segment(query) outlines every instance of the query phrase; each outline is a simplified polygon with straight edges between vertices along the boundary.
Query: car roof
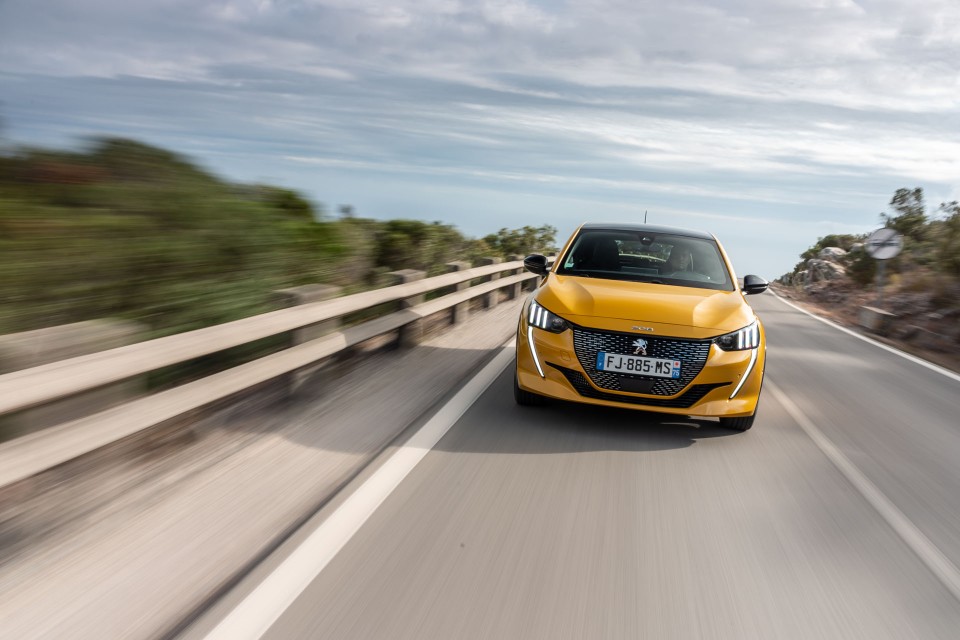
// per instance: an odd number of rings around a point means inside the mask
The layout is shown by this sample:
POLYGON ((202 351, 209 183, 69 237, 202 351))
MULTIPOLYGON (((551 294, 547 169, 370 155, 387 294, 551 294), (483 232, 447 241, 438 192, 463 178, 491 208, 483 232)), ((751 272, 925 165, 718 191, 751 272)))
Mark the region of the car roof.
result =
POLYGON ((641 224, 617 223, 584 223, 580 229, 585 230, 621 231, 640 232, 648 232, 654 234, 669 234, 711 240, 715 240, 712 234, 700 231, 675 227, 641 224))

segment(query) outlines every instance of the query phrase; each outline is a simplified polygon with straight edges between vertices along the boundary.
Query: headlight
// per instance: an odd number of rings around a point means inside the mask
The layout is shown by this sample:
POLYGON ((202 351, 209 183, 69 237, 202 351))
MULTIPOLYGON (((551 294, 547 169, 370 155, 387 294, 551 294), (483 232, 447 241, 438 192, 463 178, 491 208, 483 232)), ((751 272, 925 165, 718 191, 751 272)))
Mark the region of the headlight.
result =
POLYGON ((531 301, 528 312, 528 321, 529 325, 548 331, 555 333, 561 333, 569 327, 568 323, 563 319, 550 312, 540 305, 535 301, 531 301))
POLYGON ((716 337, 714 341, 720 349, 727 351, 733 351, 753 349, 759 347, 760 335, 758 322, 754 321, 753 323, 743 328, 733 332, 716 337))

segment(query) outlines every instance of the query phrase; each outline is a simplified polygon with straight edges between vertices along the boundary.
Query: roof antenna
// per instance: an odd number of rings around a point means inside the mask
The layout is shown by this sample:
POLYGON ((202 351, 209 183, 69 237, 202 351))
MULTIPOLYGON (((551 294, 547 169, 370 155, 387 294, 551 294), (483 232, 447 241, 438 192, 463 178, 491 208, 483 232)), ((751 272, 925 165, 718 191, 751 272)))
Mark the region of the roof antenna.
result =
POLYGON ((644 219, 644 224, 648 223, 647 222, 647 210, 645 210, 644 219))

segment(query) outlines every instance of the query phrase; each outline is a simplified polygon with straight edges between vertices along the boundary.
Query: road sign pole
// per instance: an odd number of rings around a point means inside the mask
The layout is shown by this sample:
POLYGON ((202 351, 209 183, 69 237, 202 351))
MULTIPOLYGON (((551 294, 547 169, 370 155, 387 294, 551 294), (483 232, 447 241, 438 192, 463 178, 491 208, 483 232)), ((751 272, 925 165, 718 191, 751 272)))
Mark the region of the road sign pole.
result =
POLYGON ((883 301, 883 290, 885 278, 885 261, 892 258, 900 253, 903 245, 903 237, 892 228, 882 228, 873 232, 866 240, 864 247, 868 254, 878 261, 876 277, 878 297, 877 307, 882 309, 883 301))
POLYGON ((886 260, 878 260, 877 284, 878 294, 878 301, 877 305, 881 310, 883 306, 883 291, 886 260))

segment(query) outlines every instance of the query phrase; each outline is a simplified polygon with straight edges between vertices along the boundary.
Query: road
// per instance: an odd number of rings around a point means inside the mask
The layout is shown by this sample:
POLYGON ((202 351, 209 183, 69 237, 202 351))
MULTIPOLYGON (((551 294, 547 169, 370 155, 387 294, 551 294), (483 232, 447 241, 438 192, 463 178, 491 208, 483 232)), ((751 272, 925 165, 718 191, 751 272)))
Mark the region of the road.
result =
POLYGON ((766 294, 749 299, 768 328, 767 382, 754 429, 742 434, 721 430, 715 421, 665 418, 649 414, 562 404, 523 409, 512 402, 510 367, 503 371, 269 628, 266 638, 710 638, 883 639, 960 637, 960 464, 960 380, 848 335, 766 294))

